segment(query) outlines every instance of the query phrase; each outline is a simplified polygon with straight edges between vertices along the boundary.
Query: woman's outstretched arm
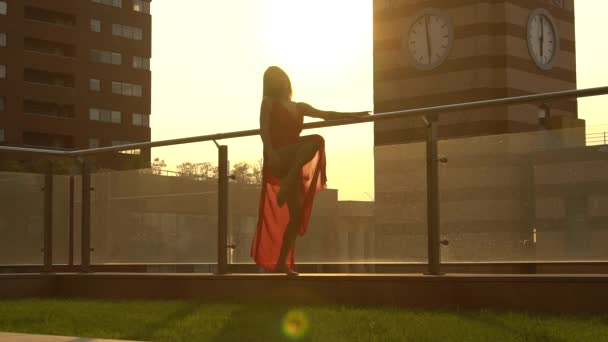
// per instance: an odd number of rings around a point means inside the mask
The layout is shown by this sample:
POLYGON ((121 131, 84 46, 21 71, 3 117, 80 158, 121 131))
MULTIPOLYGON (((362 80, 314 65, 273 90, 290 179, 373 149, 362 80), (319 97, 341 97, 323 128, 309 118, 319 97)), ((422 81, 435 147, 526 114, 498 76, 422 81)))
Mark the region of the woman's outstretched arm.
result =
POLYGON ((305 116, 323 119, 324 120, 335 120, 361 117, 365 116, 370 115, 370 112, 365 111, 361 112, 345 112, 325 111, 317 109, 306 103, 297 103, 297 108, 298 112, 305 116))

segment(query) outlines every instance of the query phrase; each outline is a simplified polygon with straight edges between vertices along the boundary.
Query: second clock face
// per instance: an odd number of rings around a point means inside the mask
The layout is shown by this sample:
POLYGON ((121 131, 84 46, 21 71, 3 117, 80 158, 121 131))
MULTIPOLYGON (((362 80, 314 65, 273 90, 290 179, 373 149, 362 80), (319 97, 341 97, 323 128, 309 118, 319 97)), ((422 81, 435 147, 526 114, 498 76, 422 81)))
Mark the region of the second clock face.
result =
POLYGON ((539 68, 547 70, 551 68, 555 62, 559 47, 559 38, 557 30, 553 20, 547 11, 541 9, 533 11, 530 15, 528 25, 528 44, 530 55, 539 68))
POLYGON ((402 43, 404 48, 408 53, 411 61, 417 68, 426 70, 435 68, 441 64, 448 56, 451 49, 453 37, 453 30, 450 20, 445 16, 434 10, 426 10, 417 16, 413 21, 406 35, 404 35, 402 43))

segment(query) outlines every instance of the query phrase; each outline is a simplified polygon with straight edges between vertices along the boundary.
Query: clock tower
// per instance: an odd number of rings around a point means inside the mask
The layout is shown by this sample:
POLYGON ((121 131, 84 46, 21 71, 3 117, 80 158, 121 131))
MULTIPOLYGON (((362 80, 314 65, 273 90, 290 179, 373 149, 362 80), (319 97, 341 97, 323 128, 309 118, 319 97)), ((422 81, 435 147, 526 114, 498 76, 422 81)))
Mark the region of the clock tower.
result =
MULTIPOLYGON (((576 89, 576 64, 574 0, 374 0, 374 109, 376 113, 576 89)), ((426 254, 426 219, 425 128, 421 117, 377 122, 375 128, 376 260, 381 261, 424 261, 426 254)), ((455 146, 458 153, 468 148, 471 156, 483 149, 464 144, 458 145, 459 139, 478 137, 494 140, 490 136, 552 129, 584 127, 584 121, 578 119, 576 99, 556 102, 484 108, 439 115, 440 153, 445 153, 446 146, 455 146)), ((485 147, 484 153, 499 155, 519 149, 524 152, 533 142, 522 142, 518 133, 508 142, 485 147)), ((471 212, 471 218, 481 212, 464 201, 470 188, 454 194, 454 198, 462 197, 463 202, 443 207, 442 212, 448 216, 471 212)), ((462 165, 462 158, 451 158, 447 166, 460 167, 464 178, 459 183, 449 184, 454 188, 467 186, 466 177, 489 169, 472 164, 462 165)), ((489 177, 486 184, 480 179, 476 187, 497 186, 497 180, 504 180, 504 187, 508 189, 507 179, 520 177, 514 174, 505 174, 499 177, 489 177)), ((584 134, 577 134, 573 139, 584 145, 584 134)), ((455 181, 454 177, 440 177, 440 183, 455 181)), ((506 168, 496 167, 495 173, 505 172, 506 168)), ((480 154, 472 163, 485 158, 480 154)), ((517 216, 514 212, 502 216, 517 216)))
MULTIPOLYGON (((572 89, 576 89, 576 62, 573 0, 374 0, 374 104, 376 113, 431 106, 508 97, 572 89)), ((538 104, 474 110, 440 117, 439 139, 530 131, 539 129, 538 104)), ((375 125, 375 146, 421 141, 425 140, 421 119, 380 122, 375 125)), ((550 109, 551 116, 550 125, 555 128, 578 126, 576 100, 552 103, 550 109)))

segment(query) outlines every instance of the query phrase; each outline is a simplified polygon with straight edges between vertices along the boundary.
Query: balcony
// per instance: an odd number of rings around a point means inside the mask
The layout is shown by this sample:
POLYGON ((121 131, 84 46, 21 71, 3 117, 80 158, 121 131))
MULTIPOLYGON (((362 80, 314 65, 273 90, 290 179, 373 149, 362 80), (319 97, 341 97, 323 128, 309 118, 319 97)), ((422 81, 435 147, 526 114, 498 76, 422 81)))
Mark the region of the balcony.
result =
POLYGON ((41 70, 31 69, 24 69, 24 82, 39 84, 56 87, 69 88, 75 88, 75 80, 73 75, 62 73, 55 73, 41 70))
POLYGON ((59 104, 55 103, 43 102, 31 100, 25 100, 23 109, 25 114, 41 116, 53 117, 58 118, 74 118, 75 112, 74 105, 70 104, 59 104))
POLYGON ((27 6, 29 7, 25 7, 24 18, 28 20, 36 21, 61 26, 72 28, 76 27, 76 19, 75 15, 66 13, 58 12, 46 9, 31 7, 27 6))
POLYGON ((76 52, 75 46, 73 45, 66 44, 55 42, 32 38, 25 38, 24 43, 24 50, 26 51, 49 55, 66 58, 75 58, 76 52))
POLYGON ((54 134, 34 132, 24 132, 22 137, 24 146, 35 147, 46 149, 61 150, 68 150, 73 148, 73 137, 65 135, 54 134))

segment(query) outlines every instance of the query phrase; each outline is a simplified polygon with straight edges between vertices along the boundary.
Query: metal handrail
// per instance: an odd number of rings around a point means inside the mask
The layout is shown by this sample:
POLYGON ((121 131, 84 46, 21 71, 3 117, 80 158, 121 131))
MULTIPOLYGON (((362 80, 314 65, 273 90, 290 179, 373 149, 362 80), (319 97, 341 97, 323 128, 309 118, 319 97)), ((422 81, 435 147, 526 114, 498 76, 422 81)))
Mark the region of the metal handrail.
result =
POLYGON ((604 131, 605 132, 586 133, 586 142, 587 144, 606 145, 608 144, 608 132, 604 131))
MULTIPOLYGON (((545 101, 577 97, 577 98, 608 94, 608 87, 574 90, 455 104, 389 112, 358 118, 308 123, 304 125, 304 129, 338 126, 401 118, 422 117, 426 126, 427 215, 428 274, 441 275, 441 246, 450 242, 440 239, 439 172, 438 163, 443 162, 438 153, 438 113, 495 106, 539 102, 543 105, 545 101)), ((78 157, 96 154, 208 141, 214 141, 218 148, 218 194, 217 274, 225 274, 229 272, 227 250, 233 246, 228 244, 228 201, 229 193, 228 180, 230 179, 228 161, 228 146, 218 144, 217 140, 259 135, 259 129, 248 130, 160 141, 137 143, 117 146, 71 151, 57 151, 34 148, 0 146, 0 151, 28 152, 46 155, 56 155, 70 157, 78 157)), ((81 185, 81 272, 91 272, 91 193, 92 189, 91 161, 82 159, 81 185)), ((53 245, 52 241, 53 223, 53 162, 49 160, 45 174, 44 201, 44 272, 53 272, 53 245)), ((74 252, 71 248, 70 255, 74 252)))
MULTIPOLYGON (((571 90, 513 97, 437 106, 379 113, 365 117, 306 123, 302 129, 312 129, 363 123, 402 118, 423 116, 429 114, 472 109, 495 106, 520 104, 552 100, 589 97, 601 95, 608 95, 608 87, 598 87, 579 90, 571 90)), ((76 157, 128 150, 158 147, 177 145, 192 143, 236 138, 259 135, 259 129, 246 130, 198 136, 140 143, 71 151, 55 151, 42 149, 0 146, 0 151, 24 152, 59 156, 76 157)))

